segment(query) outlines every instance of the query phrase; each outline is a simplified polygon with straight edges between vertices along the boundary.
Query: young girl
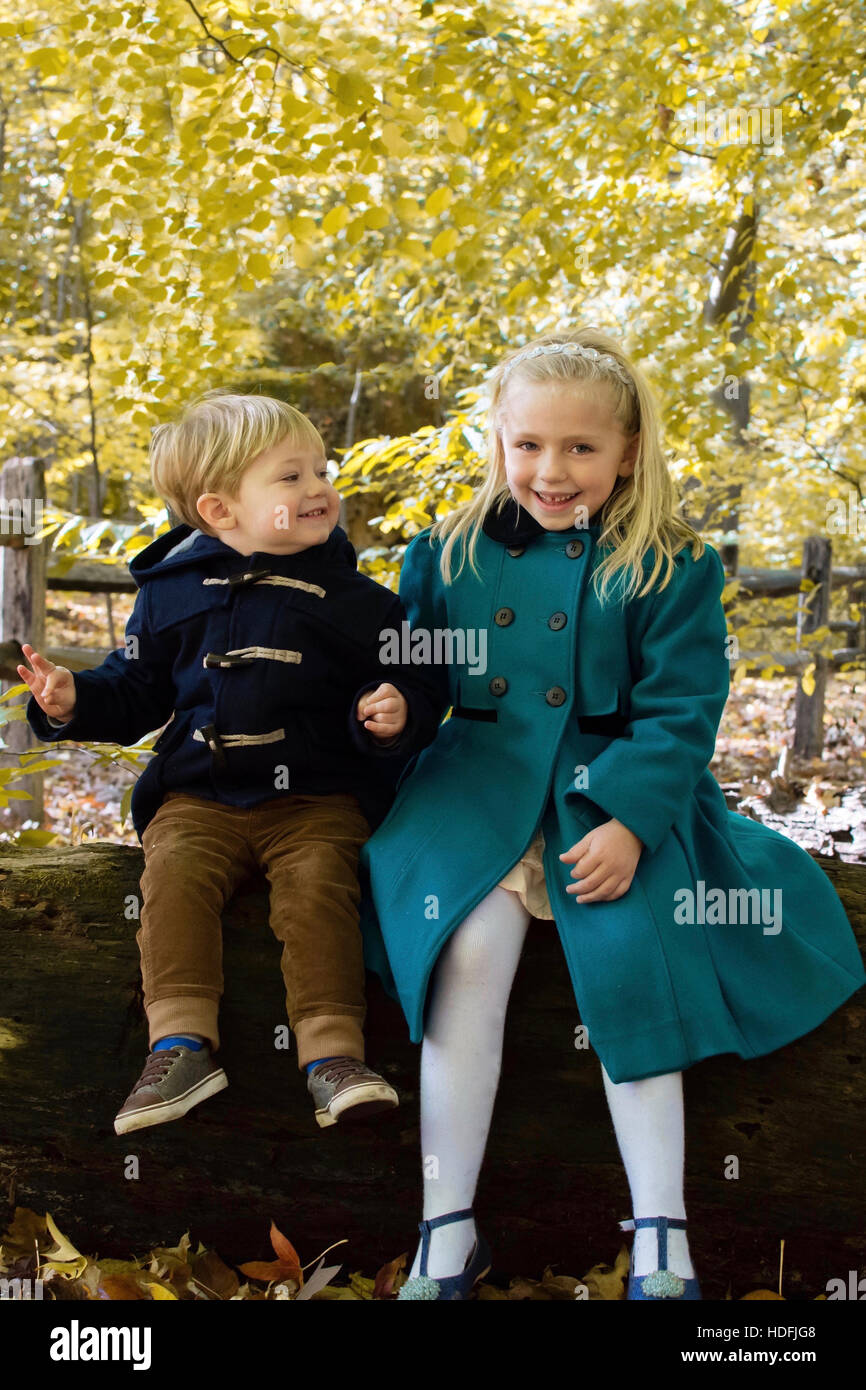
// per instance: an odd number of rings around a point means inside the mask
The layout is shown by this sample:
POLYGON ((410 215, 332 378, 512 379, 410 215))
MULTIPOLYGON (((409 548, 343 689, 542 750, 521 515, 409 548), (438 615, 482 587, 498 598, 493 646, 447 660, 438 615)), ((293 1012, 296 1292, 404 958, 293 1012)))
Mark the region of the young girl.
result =
POLYGON ((645 376, 608 335, 590 328, 538 340, 505 358, 492 374, 488 474, 475 499, 412 539, 399 580, 417 659, 426 659, 445 722, 404 774, 391 811, 361 851, 375 908, 364 917, 367 960, 403 1005, 413 1041, 421 1041, 421 1132, 424 1180, 423 1236, 401 1298, 463 1299, 492 1262, 471 1211, 498 1085, 507 1002, 531 915, 556 922, 590 1047, 596 1052, 632 1199, 634 1231, 628 1299, 701 1298, 686 1239, 682 1070, 703 1058, 731 1051, 746 1059, 768 1053, 814 1029, 866 981, 854 934, 831 883, 804 850, 772 830, 731 812, 708 768, 729 685, 722 561, 676 513, 655 403, 645 376))

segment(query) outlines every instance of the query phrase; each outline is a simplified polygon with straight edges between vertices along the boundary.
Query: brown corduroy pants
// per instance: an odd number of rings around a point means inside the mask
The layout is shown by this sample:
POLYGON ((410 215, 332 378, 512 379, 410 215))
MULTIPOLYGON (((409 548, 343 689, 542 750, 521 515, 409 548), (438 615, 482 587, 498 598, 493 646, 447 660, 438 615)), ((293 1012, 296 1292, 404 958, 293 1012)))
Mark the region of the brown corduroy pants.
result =
POLYGON ((360 889, 357 874, 359 850, 372 831, 355 796, 347 793, 288 795, 242 809, 184 793, 169 792, 141 836, 146 865, 141 880, 143 902, 138 933, 150 1047, 161 1038, 174 1033, 199 1033, 219 1049, 218 1008, 223 989, 221 913, 239 883, 259 866, 270 883, 270 926, 283 947, 281 962, 289 1023, 297 1040, 299 1069, 320 1057, 347 1055, 364 1060, 363 1024, 366 1012, 362 939, 359 927, 360 889))

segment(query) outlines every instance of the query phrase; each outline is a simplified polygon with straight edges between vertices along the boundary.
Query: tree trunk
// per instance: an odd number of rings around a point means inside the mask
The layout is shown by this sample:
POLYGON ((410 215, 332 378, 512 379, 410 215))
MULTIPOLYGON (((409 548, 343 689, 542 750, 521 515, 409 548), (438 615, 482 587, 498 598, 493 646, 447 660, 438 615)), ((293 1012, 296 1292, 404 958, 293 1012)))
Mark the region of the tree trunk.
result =
MULTIPOLYGON (((804 579, 808 579, 814 586, 811 591, 799 594, 797 633, 798 647, 802 647, 802 637, 826 625, 829 619, 832 576, 832 555, 830 538, 814 536, 804 540, 802 566, 804 579)), ((824 736, 824 716, 828 663, 826 655, 816 651, 814 658, 813 688, 811 694, 804 689, 802 681, 798 681, 795 700, 795 724, 793 751, 800 757, 816 758, 822 755, 824 736)))
MULTIPOLYGON (((369 1274, 402 1251, 414 1252, 421 1210, 418 1095, 419 1048, 409 1043, 401 1010, 369 975, 368 1060, 397 1087, 401 1107, 364 1125, 319 1131, 295 1053, 275 1048, 276 1030, 286 1023, 278 944, 268 930, 264 878, 246 881, 224 915, 226 993, 221 1011, 222 1053, 230 1087, 178 1122, 117 1137, 113 1117, 138 1075, 147 1049, 135 938, 142 856, 138 848, 96 843, 70 848, 0 849, 0 1192, 13 1203, 49 1212, 83 1253, 124 1257, 177 1241, 186 1230, 231 1262, 269 1257, 270 1219, 295 1243, 303 1263, 344 1237, 336 1258, 369 1274)), ((707 1299, 776 1283, 780 1238, 785 1238, 785 1294, 813 1298, 866 1260, 862 1126, 866 1024, 862 991, 818 1029, 774 1054, 745 1062, 731 1054, 698 1063, 686 1072, 686 1198, 692 1251, 707 1299), (739 1178, 725 1178, 732 1154, 739 1160, 739 1178)), ((546 1264, 579 1277, 598 1261, 612 1262, 624 1239, 616 1223, 633 1213, 594 1053, 574 1049, 578 1015, 555 927, 534 921, 511 999, 500 1088, 477 1200, 479 1222, 494 1250, 494 1276, 521 1273, 538 1278, 546 1264)), ((862 945, 866 937, 866 867, 815 856, 836 887, 862 945)))
MULTIPOLYGON (((743 341, 754 316, 756 269, 752 256, 757 230, 757 208, 753 195, 745 198, 735 226, 730 228, 723 248, 718 273, 714 279, 703 312, 704 324, 713 324, 728 320, 728 341, 736 345, 743 341)), ((737 574, 739 563, 739 526, 743 484, 735 482, 721 488, 722 512, 713 521, 714 526, 726 533, 718 547, 727 574, 732 577, 737 574)), ((723 369, 723 382, 711 394, 712 400, 728 412, 734 427, 734 441, 741 447, 746 447, 745 432, 750 420, 750 383, 748 377, 732 379, 723 369)))

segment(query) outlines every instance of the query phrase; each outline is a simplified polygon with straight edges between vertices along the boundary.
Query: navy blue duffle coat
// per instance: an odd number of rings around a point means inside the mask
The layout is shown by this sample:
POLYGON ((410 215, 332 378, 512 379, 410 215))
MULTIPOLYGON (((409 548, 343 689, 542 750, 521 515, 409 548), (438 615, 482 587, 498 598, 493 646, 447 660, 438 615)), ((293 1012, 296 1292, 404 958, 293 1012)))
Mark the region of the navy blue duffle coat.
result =
POLYGON ((122 648, 112 652, 98 668, 74 673, 77 709, 64 725, 48 719, 32 695, 25 711, 30 726, 44 742, 65 739, 130 745, 169 722, 155 744, 155 755, 134 786, 130 809, 139 839, 168 791, 180 791, 242 808, 295 793, 352 793, 372 827, 383 818, 406 760, 434 736, 438 719, 416 668, 382 660, 383 632, 399 630, 406 617, 400 597, 357 570, 356 554, 342 527, 334 527, 327 541, 287 556, 258 552, 246 557, 216 538, 182 523, 156 539, 133 559, 129 568, 139 587, 122 648), (388 681, 405 695, 409 706, 407 725, 397 742, 384 748, 354 715, 359 696, 388 681))
POLYGON ((548 894, 588 1040, 615 1083, 680 1070, 710 1055, 732 1052, 746 1059, 769 1052, 814 1029, 866 981, 866 974, 851 926, 830 880, 802 848, 775 831, 731 811, 708 768, 729 687, 722 563, 710 545, 697 561, 683 549, 668 587, 627 603, 599 604, 589 580, 601 557, 598 527, 549 532, 511 499, 500 519, 488 512, 478 546, 479 581, 467 564, 451 586, 441 581, 438 545, 425 529, 406 547, 399 587, 412 629, 477 634, 456 660, 431 667, 440 715, 453 711, 403 773, 393 805, 360 854, 366 885, 362 918, 367 962, 403 1006, 413 1042, 421 1042, 431 971, 452 932, 522 856, 541 825, 548 894), (629 827, 644 844, 629 891, 616 900, 580 904, 564 890, 574 881, 557 856, 612 817, 629 827), (482 630, 487 640, 486 670, 477 661, 482 630))

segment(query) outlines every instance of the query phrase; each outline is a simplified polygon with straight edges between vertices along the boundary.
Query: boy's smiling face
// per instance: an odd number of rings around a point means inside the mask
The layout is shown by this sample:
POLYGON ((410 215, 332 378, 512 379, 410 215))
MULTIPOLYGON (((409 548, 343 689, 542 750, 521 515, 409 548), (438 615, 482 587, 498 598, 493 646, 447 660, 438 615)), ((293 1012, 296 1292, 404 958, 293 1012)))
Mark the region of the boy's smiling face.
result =
POLYGON ((588 521, 610 497, 618 477, 632 474, 639 436, 627 441, 602 392, 590 394, 564 382, 533 383, 516 380, 508 384, 503 400, 504 425, 501 432, 506 478, 513 497, 547 530, 565 530, 581 524, 576 515, 588 521))
POLYGON ((323 455, 306 447, 295 445, 287 438, 259 454, 249 464, 243 476, 237 498, 232 499, 224 492, 203 494, 197 501, 198 512, 223 542, 247 557, 256 552, 291 554, 325 542, 339 519, 340 498, 328 477, 327 464, 323 455))

